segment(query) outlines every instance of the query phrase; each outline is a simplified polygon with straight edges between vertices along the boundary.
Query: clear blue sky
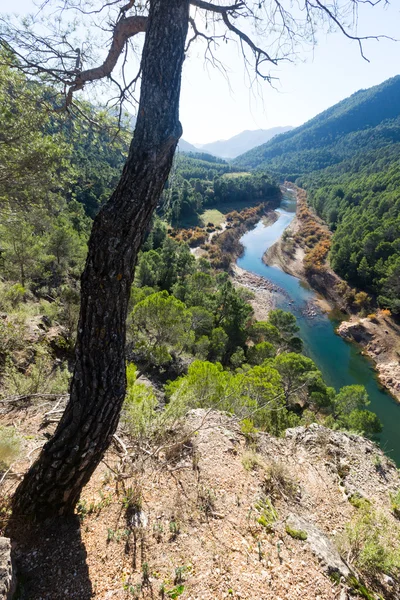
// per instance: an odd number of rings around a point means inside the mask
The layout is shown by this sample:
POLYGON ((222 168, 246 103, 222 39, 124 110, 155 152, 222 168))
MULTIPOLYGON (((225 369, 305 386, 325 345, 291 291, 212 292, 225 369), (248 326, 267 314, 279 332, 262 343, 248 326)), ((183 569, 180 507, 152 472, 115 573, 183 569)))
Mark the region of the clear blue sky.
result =
MULTIPOLYGON (((280 125, 299 125, 335 103, 361 88, 368 88, 400 73, 400 42, 396 43, 386 40, 365 42, 365 52, 370 60, 369 64, 361 58, 357 44, 346 39, 339 32, 328 35, 320 34, 316 48, 301 52, 296 65, 285 63, 272 73, 280 78, 274 90, 268 83, 261 83, 257 88, 249 89, 242 62, 235 45, 223 46, 221 58, 229 70, 229 85, 217 70, 205 69, 201 46, 194 47, 185 63, 182 88, 181 119, 184 130, 183 136, 187 141, 203 143, 230 137, 246 129, 268 128, 280 125)), ((400 11, 399 0, 392 0, 389 8, 365 6, 360 11, 359 34, 384 34, 394 37, 400 37, 400 11)), ((22 14, 29 11, 33 5, 32 0, 18 0, 18 5, 12 8, 22 14)), ((0 12, 10 12, 10 0, 0 0, 0 12)))

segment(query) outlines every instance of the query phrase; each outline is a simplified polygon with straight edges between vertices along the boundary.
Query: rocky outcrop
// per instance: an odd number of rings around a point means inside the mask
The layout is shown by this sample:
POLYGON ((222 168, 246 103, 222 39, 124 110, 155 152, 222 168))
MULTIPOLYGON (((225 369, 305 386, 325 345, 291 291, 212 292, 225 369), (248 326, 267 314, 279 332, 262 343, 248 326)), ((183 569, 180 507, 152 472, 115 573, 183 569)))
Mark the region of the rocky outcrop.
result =
POLYGON ((368 344, 372 339, 372 334, 365 328, 364 324, 367 319, 360 319, 356 321, 343 321, 339 326, 337 330, 338 334, 345 339, 359 343, 368 344))
POLYGON ((382 316, 381 311, 377 311, 379 312, 371 318, 363 318, 353 317, 348 321, 342 322, 337 329, 337 333, 345 339, 356 342, 361 345, 366 354, 374 361, 380 383, 400 402, 400 364, 399 355, 397 349, 399 347, 400 331, 399 326, 386 316, 382 316))
POLYGON ((310 547, 314 554, 322 564, 326 570, 327 574, 331 576, 335 574, 347 578, 352 572, 340 556, 338 551, 334 545, 324 533, 309 520, 296 514, 290 513, 286 520, 286 524, 293 530, 307 532, 307 538, 306 542, 310 547))
POLYGON ((11 600, 14 594, 16 586, 15 577, 11 556, 11 543, 8 538, 0 537, 0 600, 11 600))

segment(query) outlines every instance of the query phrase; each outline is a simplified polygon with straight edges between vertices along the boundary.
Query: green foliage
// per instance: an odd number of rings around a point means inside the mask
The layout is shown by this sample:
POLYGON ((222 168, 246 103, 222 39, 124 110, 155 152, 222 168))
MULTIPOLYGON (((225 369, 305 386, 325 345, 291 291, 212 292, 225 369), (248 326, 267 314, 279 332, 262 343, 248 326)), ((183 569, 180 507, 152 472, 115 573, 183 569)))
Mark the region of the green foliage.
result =
POLYGON ((264 462, 259 454, 253 451, 246 451, 242 457, 242 465, 246 471, 250 471, 254 470, 259 467, 264 467, 264 462))
POLYGON ((176 298, 163 291, 151 295, 136 304, 131 315, 131 334, 135 340, 135 348, 143 357, 146 362, 152 365, 164 365, 172 360, 171 349, 180 354, 184 348, 189 348, 194 341, 194 335, 191 329, 191 314, 184 304, 176 298))
POLYGON ((398 518, 400 518, 400 488, 394 493, 390 494, 391 507, 394 515, 398 518))
POLYGON ((137 369, 133 363, 129 363, 126 368, 127 382, 127 390, 122 412, 122 420, 130 436, 139 441, 143 438, 150 439, 154 436, 160 434, 162 429, 163 421, 160 417, 160 412, 157 412, 158 402, 152 388, 146 385, 137 382, 137 369))
POLYGON ((176 586, 172 589, 168 591, 166 591, 166 595, 173 600, 174 600, 184 593, 185 587, 182 583, 181 585, 176 586))
POLYGON ((10 359, 7 363, 4 370, 2 386, 2 395, 9 396, 15 395, 28 397, 34 394, 59 393, 66 393, 68 389, 70 375, 66 366, 55 367, 53 359, 47 350, 38 346, 36 350, 35 360, 25 370, 21 370, 10 359))
POLYGON ((336 428, 343 428, 366 435, 373 435, 378 433, 382 430, 382 426, 377 416, 365 408, 369 405, 368 395, 364 387, 359 385, 344 386, 333 400, 333 410, 336 421, 332 426, 336 428))
POLYGON ((21 439, 17 432, 15 428, 10 426, 0 426, 0 470, 5 471, 18 456, 20 452, 21 446, 21 439))
POLYGON ((384 514, 376 511, 368 504, 359 509, 351 522, 347 524, 344 532, 339 539, 339 549, 364 575, 388 574, 398 578, 400 572, 400 532, 399 528, 394 526, 384 514))
POLYGON ((268 533, 272 533, 274 530, 274 526, 279 516, 270 499, 265 497, 261 499, 255 504, 255 508, 258 514, 256 520, 268 533))
POLYGON ((279 194, 279 189, 269 176, 262 174, 248 174, 236 177, 228 177, 227 173, 234 173, 235 169, 224 161, 206 154, 189 154, 179 153, 175 159, 175 165, 163 194, 161 211, 166 219, 174 225, 185 223, 197 224, 199 220, 198 216, 202 211, 204 207, 211 206, 217 207, 222 205, 239 203, 248 204, 267 201, 279 194))

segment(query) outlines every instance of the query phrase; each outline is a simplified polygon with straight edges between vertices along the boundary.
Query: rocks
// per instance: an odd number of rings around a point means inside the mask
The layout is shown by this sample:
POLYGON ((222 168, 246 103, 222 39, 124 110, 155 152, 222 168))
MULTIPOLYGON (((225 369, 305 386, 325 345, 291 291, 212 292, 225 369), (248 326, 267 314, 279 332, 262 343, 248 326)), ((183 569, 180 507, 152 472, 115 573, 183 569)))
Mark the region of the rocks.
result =
POLYGON ((287 296, 286 292, 281 288, 275 284, 265 278, 250 272, 235 267, 234 269, 236 281, 241 285, 253 291, 257 291, 266 290, 272 292, 278 292, 286 296, 287 296))
POLYGON ((305 543, 309 544, 310 548, 317 558, 325 564, 329 575, 336 573, 346 578, 351 574, 351 571, 345 562, 341 558, 336 548, 325 534, 312 523, 300 516, 290 513, 287 519, 286 523, 291 529, 305 531, 307 532, 307 539, 305 543))
POLYGON ((11 541, 7 538, 1 537, 0 540, 0 600, 11 600, 12 597, 15 591, 16 583, 11 557, 11 541))
POLYGON ((363 323, 364 319, 362 319, 355 321, 343 321, 339 326, 337 330, 338 334, 345 339, 353 340, 359 343, 363 343, 365 344, 370 342, 372 338, 372 334, 365 328, 363 323))

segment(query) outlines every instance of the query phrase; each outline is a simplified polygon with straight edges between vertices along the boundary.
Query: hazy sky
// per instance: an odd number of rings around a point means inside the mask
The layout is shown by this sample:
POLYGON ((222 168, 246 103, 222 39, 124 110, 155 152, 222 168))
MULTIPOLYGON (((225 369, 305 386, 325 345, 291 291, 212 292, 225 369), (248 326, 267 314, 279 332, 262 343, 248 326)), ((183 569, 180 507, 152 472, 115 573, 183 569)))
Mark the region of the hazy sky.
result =
MULTIPOLYGON (((235 45, 223 46, 221 58, 229 71, 230 86, 219 72, 209 67, 205 69, 201 46, 192 47, 189 58, 185 62, 182 87, 181 118, 184 130, 183 136, 187 141, 203 143, 228 138, 246 129, 268 128, 280 125, 298 125, 361 88, 371 87, 400 72, 400 44, 385 40, 365 42, 364 48, 370 64, 361 58, 357 44, 348 40, 338 32, 329 35, 319 34, 317 48, 301 53, 296 64, 282 63, 281 68, 273 70, 273 75, 279 77, 279 81, 275 83, 276 89, 271 88, 268 83, 261 82, 258 88, 249 89, 242 62, 235 45)), ((400 38, 400 11, 399 0, 393 0, 389 8, 364 6, 360 12, 359 34, 383 34, 400 38)), ((11 4, 9 0, 0 0, 0 12, 9 12, 11 6, 13 11, 26 12, 32 7, 32 0, 17 0, 17 4, 11 4)))

